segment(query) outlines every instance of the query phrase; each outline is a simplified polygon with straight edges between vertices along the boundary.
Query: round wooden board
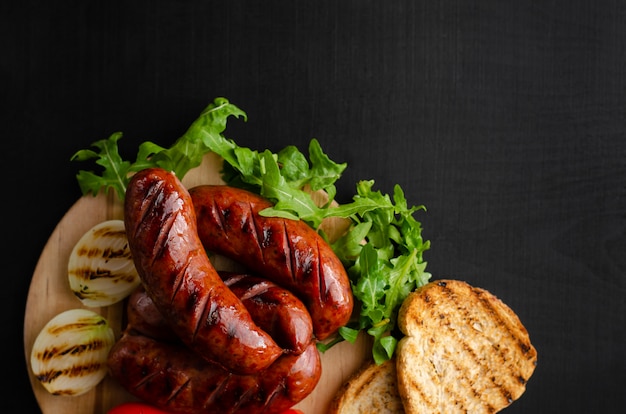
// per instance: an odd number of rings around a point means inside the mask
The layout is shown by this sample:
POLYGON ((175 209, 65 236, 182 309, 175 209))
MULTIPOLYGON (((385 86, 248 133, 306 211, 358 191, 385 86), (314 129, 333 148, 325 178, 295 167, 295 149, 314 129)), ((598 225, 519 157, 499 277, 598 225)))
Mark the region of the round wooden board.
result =
MULTIPOLYGON (((105 220, 123 218, 123 206, 114 194, 109 195, 85 196, 79 199, 59 222, 41 253, 33 275, 27 300, 24 322, 24 335, 25 355, 33 391, 43 414, 106 414, 109 409, 122 402, 136 400, 108 376, 94 389, 83 395, 74 397, 54 396, 47 392, 34 376, 30 368, 30 354, 35 338, 46 323, 55 315, 65 310, 85 307, 70 291, 67 276, 67 263, 72 249, 81 236, 93 226, 105 220)), ((296 406, 307 414, 326 414, 330 402, 341 385, 370 357, 371 343, 368 338, 361 336, 354 345, 346 342, 337 345, 321 355, 322 361, 322 376, 314 392, 296 406)), ((183 183, 188 187, 200 184, 223 184, 219 174, 222 160, 211 154, 206 156, 201 166, 190 171, 184 178, 183 183)), ((108 319, 118 338, 122 329, 123 305, 119 303, 108 307, 91 308, 108 319)), ((224 270, 234 265, 224 258, 214 258, 215 267, 224 270)))

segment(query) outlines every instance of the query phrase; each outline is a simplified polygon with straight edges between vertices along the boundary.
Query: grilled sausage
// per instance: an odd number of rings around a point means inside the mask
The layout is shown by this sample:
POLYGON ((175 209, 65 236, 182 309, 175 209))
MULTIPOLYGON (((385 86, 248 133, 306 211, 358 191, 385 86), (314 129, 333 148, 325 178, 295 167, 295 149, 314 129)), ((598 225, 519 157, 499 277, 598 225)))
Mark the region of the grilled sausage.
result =
POLYGON ((286 351, 298 354, 303 352, 313 338, 312 319, 305 305, 291 292, 266 279, 242 273, 219 272, 226 285, 239 297, 252 316, 253 321, 271 336, 277 344, 286 351))
POLYGON ((206 249, 238 261, 263 277, 269 279, 293 292, 305 303, 312 317, 314 333, 319 341, 327 338, 348 322, 353 309, 353 299, 347 274, 342 264, 325 240, 303 221, 261 216, 260 211, 272 205, 269 201, 248 191, 227 186, 200 185, 189 190, 196 211, 199 236, 206 249))
MULTIPOLYGON (((273 338, 278 345, 288 352, 298 354, 303 352, 313 338, 311 318, 303 303, 290 292, 267 280, 243 273, 225 272, 218 272, 225 283, 242 301, 250 313, 253 321, 273 338)), ((177 339, 146 292, 143 286, 139 286, 129 297, 127 305, 127 314, 128 325, 145 336, 170 342, 177 339)))
POLYGON ((148 293, 167 322, 186 345, 209 361, 219 364, 229 371, 240 373, 253 373, 265 369, 281 355, 282 350, 269 335, 256 325, 241 302, 223 282, 212 265, 198 237, 196 217, 189 193, 174 174, 159 168, 149 168, 136 173, 131 179, 125 195, 124 218, 126 231, 135 266, 148 293))
POLYGON ((125 332, 121 338, 111 349, 108 361, 110 374, 132 395, 171 413, 182 414, 225 413, 268 414, 279 413, 298 403, 313 391, 321 376, 321 360, 313 340, 304 351, 299 355, 284 354, 268 368, 254 375, 241 375, 233 374, 201 358, 182 344, 163 343, 148 337, 125 332))

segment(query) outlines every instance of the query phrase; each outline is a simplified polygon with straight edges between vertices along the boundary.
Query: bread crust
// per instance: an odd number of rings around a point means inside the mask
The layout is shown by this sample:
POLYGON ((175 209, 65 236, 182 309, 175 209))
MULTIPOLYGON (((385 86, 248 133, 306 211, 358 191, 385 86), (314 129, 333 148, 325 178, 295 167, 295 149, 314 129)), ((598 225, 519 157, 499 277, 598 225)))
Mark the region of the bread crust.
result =
POLYGON ((398 392, 396 366, 395 357, 378 365, 371 360, 365 363, 338 391, 329 408, 328 414, 404 414, 403 405, 398 392))
POLYGON ((537 351, 531 343, 528 333, 516 314, 504 303, 488 291, 458 280, 438 280, 430 283, 411 293, 403 303, 398 314, 398 326, 406 336, 400 340, 396 352, 398 391, 407 414, 420 413, 495 413, 508 406, 523 394, 527 382, 535 370, 537 359, 537 351))

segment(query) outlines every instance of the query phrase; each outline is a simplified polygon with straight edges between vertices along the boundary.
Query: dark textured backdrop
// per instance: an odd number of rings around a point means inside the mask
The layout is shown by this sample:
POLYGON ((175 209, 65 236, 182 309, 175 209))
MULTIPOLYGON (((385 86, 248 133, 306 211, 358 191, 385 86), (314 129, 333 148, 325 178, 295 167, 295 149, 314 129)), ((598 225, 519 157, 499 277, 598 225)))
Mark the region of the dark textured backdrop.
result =
POLYGON ((5 267, 1 294, 5 364, 2 413, 38 412, 27 376, 23 344, 23 315, 30 279, 39 255, 55 225, 80 195, 74 176, 79 166, 69 160, 75 151, 122 130, 121 151, 131 158, 141 140, 170 145, 214 97, 224 96, 248 113, 249 122, 230 120, 226 135, 246 147, 277 150, 291 143, 303 149, 314 136, 333 159, 350 165, 339 186, 340 198, 352 196, 357 179, 374 179, 378 189, 389 193, 396 182, 402 186, 411 204, 425 204, 429 211, 417 215, 433 248, 425 255, 434 277, 459 277, 493 292, 520 314, 539 353, 539 365, 522 398, 507 409, 506 413, 565 413, 616 412, 625 405, 626 221, 626 7, 623 2, 533 1, 263 1, 77 1, 55 2, 24 0, 0 5, 1 78, 3 163, 8 191, 2 198, 5 267))

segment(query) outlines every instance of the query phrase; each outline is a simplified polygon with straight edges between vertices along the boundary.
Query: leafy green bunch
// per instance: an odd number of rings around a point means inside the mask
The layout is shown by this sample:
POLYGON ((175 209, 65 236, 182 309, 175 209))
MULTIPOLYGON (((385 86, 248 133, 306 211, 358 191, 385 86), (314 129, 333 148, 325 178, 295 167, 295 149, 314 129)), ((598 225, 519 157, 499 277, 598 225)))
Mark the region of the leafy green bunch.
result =
POLYGON ((123 135, 118 132, 105 139, 92 143, 92 149, 79 150, 70 158, 75 161, 95 160, 102 170, 98 172, 79 170, 77 180, 83 194, 112 190, 123 200, 128 183, 132 174, 145 168, 158 167, 174 172, 181 180, 190 169, 199 166, 206 153, 212 152, 223 158, 222 177, 227 184, 252 191, 273 201, 273 206, 262 211, 262 215, 302 220, 325 236, 319 228, 323 220, 330 217, 341 217, 351 220, 349 230, 330 245, 347 270, 356 304, 355 318, 339 330, 339 335, 326 343, 318 343, 318 348, 323 352, 345 339, 353 343, 362 330, 373 337, 373 358, 378 364, 392 357, 401 334, 396 327, 398 308, 410 292, 427 283, 431 276, 426 270, 423 253, 430 248, 430 243, 422 238, 421 224, 413 216, 418 210, 425 210, 424 206, 409 206, 400 185, 395 186, 392 196, 374 190, 374 180, 359 181, 351 202, 332 206, 336 193, 335 184, 348 165, 332 161, 324 152, 317 140, 311 139, 308 148, 308 157, 293 146, 287 146, 275 154, 268 150, 260 151, 240 146, 224 136, 228 117, 248 119, 244 112, 224 98, 216 98, 168 149, 149 141, 140 144, 135 162, 123 160, 119 154, 117 142, 123 135), (328 201, 319 207, 311 197, 311 191, 324 191, 328 196, 328 201))

